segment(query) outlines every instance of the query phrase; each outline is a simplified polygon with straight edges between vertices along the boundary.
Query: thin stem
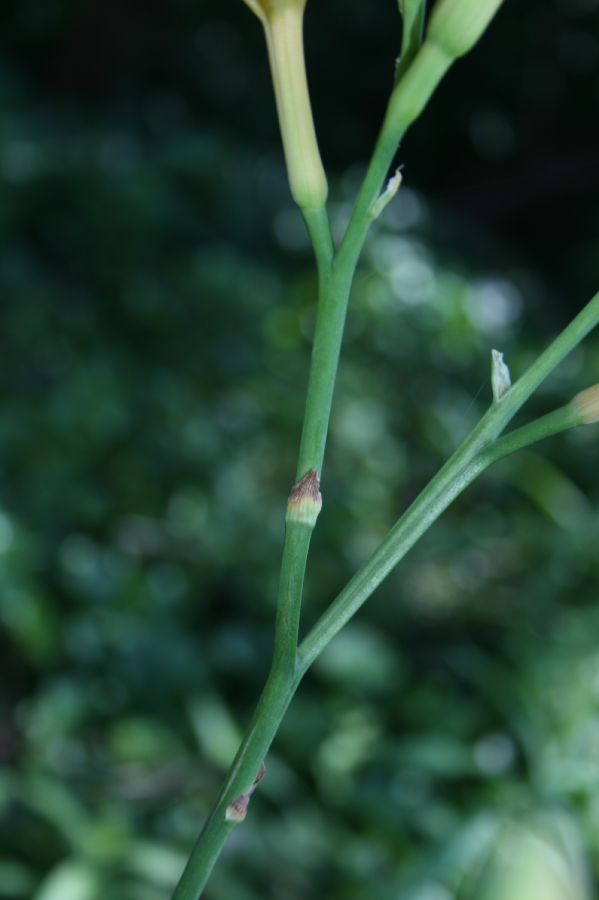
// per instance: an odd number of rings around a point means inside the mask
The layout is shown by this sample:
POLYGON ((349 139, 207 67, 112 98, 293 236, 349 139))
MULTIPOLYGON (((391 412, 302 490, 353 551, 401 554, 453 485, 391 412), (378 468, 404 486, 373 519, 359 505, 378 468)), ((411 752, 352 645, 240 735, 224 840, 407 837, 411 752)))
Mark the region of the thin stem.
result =
POLYGON ((398 132, 391 120, 389 106, 380 132, 347 228, 338 253, 336 265, 337 270, 344 273, 346 279, 352 280, 353 274, 372 220, 370 210, 381 192, 404 132, 398 132))
POLYGON ((403 557, 451 503, 483 469, 472 462, 476 448, 480 446, 480 422, 478 426, 430 482, 402 516, 377 549, 361 567, 323 614, 300 645, 298 651, 298 670, 303 674, 331 641, 371 595, 403 557))
POLYGON ((297 472, 298 478, 311 468, 321 471, 349 296, 357 263, 372 220, 371 210, 381 192, 399 143, 407 128, 420 114, 451 62, 435 47, 425 42, 408 70, 394 89, 368 169, 339 251, 331 267, 333 248, 327 219, 323 210, 302 210, 314 247, 319 269, 320 293, 297 472))
POLYGON ((302 212, 308 233, 310 237, 318 269, 319 280, 328 275, 332 266, 334 254, 334 249, 329 218, 326 207, 304 208, 302 212))
POLYGON ((348 291, 341 291, 331 272, 323 277, 324 286, 317 310, 302 432, 297 467, 297 478, 302 476, 309 470, 314 468, 319 474, 322 469, 335 383, 347 308, 348 291))
MULTIPOLYGON (((322 202, 327 184, 320 179, 302 181, 301 159, 292 158, 297 178, 291 186, 302 209, 318 263, 319 298, 297 473, 298 480, 312 469, 321 472, 348 300, 355 269, 372 217, 371 210, 379 194, 399 142, 407 127, 417 118, 453 59, 430 40, 424 44, 394 89, 377 144, 345 236, 336 260, 326 211, 322 202)), ((347 619, 347 608, 357 609, 399 558, 392 537, 400 523, 385 542, 387 558, 382 561, 384 572, 379 580, 371 569, 364 593, 363 568, 329 609, 301 646, 301 660, 297 656, 297 635, 304 571, 312 529, 288 524, 282 562, 273 665, 246 736, 236 756, 220 796, 201 833, 175 892, 172 900, 198 900, 216 860, 234 824, 227 819, 227 807, 250 789, 304 671, 347 619), (349 606, 339 601, 349 597, 349 606)), ((483 465, 473 459, 475 451, 497 435, 502 426, 502 415, 496 413, 494 418, 485 417, 471 437, 418 499, 421 521, 412 523, 421 534, 448 503, 443 498, 457 495, 483 465)), ((532 384, 512 388, 506 396, 522 400, 535 388, 532 384)), ((272 60, 280 66, 282 62, 269 45, 272 60)))
POLYGON ((419 117, 431 96, 453 61, 428 40, 424 42, 413 61, 392 92, 377 142, 338 254, 337 267, 351 281, 365 239, 371 222, 370 211, 381 191, 399 145, 408 127, 419 117))
MULTIPOLYGON (((250 787, 268 750, 298 683, 296 665, 297 639, 305 568, 312 530, 306 523, 287 521, 280 574, 272 668, 249 727, 231 768, 225 785, 198 839, 173 895, 173 900, 196 900, 200 897, 214 865, 235 823, 226 819, 227 806, 250 787)), ((339 351, 340 339, 332 327, 331 314, 334 310, 329 302, 332 267, 333 246, 326 210, 322 207, 302 210, 313 245, 318 267, 319 283, 319 297, 315 339, 315 346, 318 338, 318 352, 313 351, 309 382, 314 393, 321 378, 331 380, 331 372, 326 370, 327 357, 339 351)), ((308 450, 298 464, 298 477, 313 469, 320 470, 328 420, 326 397, 324 403, 316 391, 319 402, 307 403, 303 432, 308 450)))
POLYGON ((297 474, 298 478, 311 468, 321 471, 349 296, 358 259, 372 220, 371 210, 380 193, 400 140, 408 127, 419 115, 451 62, 438 48, 425 42, 408 70, 393 91, 377 143, 345 235, 331 270, 326 249, 321 251, 323 223, 312 222, 303 211, 315 247, 324 259, 324 264, 317 254, 321 282, 321 297, 318 308, 297 474))
POLYGON ((299 625, 304 576, 312 532, 312 528, 298 523, 289 523, 286 527, 286 531, 280 572, 273 658, 273 668, 292 677, 295 672, 299 625))
POLYGON ((547 438, 581 424, 580 415, 572 405, 569 404, 514 430, 499 438, 480 451, 478 458, 487 466, 518 451, 547 438))
POLYGON ((291 680, 272 670, 267 681, 243 741, 238 751, 220 795, 202 830, 171 900, 198 900, 207 882, 213 867, 235 823, 227 820, 227 808, 235 799, 249 789, 266 755, 299 682, 297 677, 291 680))
POLYGON ((347 304, 335 289, 333 278, 333 259, 334 251, 328 217, 325 208, 302 210, 306 226, 311 239, 318 267, 319 294, 301 438, 296 473, 296 478, 301 478, 311 469, 321 472, 342 338, 347 304))
POLYGON ((496 438, 526 401, 560 363, 599 323, 599 292, 597 292, 579 313, 563 330, 518 380, 504 395, 499 403, 495 404, 480 423, 488 420, 489 435, 492 439, 496 438))
MULTIPOLYGON (((303 674, 321 652, 357 611, 414 544, 447 507, 481 471, 498 458, 497 453, 505 455, 515 449, 521 431, 505 436, 503 446, 500 442, 492 443, 532 393, 573 348, 599 323, 599 292, 507 392, 499 402, 493 404, 468 437, 398 521, 376 551, 363 565, 324 613, 300 645, 298 652, 298 669, 303 674)), ((529 425, 528 436, 533 435, 534 429, 529 425)), ((557 424, 550 417, 550 424, 557 424)))
POLYGON ((287 505, 285 542, 280 576, 273 660, 273 670, 285 674, 289 680, 295 676, 300 612, 305 568, 312 533, 322 506, 318 475, 315 469, 311 470, 295 484, 290 494, 287 505))
POLYGON ((301 679, 314 660, 419 538, 460 493, 491 464, 520 448, 580 422, 580 410, 575 410, 571 404, 518 429, 497 440, 492 438, 515 414, 530 394, 599 321, 599 293, 499 401, 492 406, 469 436, 401 518, 375 553, 362 567, 324 614, 300 646, 294 674, 285 666, 274 664, 243 742, 238 752, 220 796, 199 838, 173 896, 173 900, 198 900, 216 860, 234 824, 226 819, 226 810, 231 802, 250 787, 263 761, 301 679))

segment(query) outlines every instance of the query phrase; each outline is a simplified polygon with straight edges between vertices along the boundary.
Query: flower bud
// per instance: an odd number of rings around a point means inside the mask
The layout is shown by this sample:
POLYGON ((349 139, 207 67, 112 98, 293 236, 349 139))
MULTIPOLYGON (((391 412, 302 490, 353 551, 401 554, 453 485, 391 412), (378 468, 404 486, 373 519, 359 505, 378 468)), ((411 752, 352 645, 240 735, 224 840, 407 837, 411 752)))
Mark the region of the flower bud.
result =
POLYGON ((438 0, 432 12, 427 33, 427 39, 441 47, 447 56, 454 59, 465 54, 477 43, 501 4, 503 0, 438 0))
POLYGON ((307 0, 244 0, 261 21, 265 30, 270 65, 291 193, 295 201, 302 209, 319 208, 327 201, 327 182, 320 156, 315 132, 306 77, 303 43, 303 15, 307 0))
POLYGON ((300 9, 303 13, 307 0, 243 0, 246 4, 263 22, 265 18, 270 16, 275 12, 283 8, 294 7, 300 9))
POLYGON ((571 402, 578 415, 581 424, 593 424, 599 421, 599 385, 594 385, 577 394, 571 402))

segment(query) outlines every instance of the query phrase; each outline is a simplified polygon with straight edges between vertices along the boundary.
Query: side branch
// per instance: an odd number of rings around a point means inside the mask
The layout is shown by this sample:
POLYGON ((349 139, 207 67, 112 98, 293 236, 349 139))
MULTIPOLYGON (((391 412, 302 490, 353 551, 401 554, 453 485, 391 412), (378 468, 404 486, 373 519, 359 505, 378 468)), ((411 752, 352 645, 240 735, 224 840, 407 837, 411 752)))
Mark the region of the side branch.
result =
POLYGON ((494 403, 471 433, 398 521, 374 553, 363 565, 324 613, 298 648, 298 672, 303 674, 328 644, 363 604, 421 536, 451 503, 481 472, 498 459, 540 438, 574 425, 594 422, 598 395, 593 387, 579 394, 570 405, 497 441, 499 435, 533 392, 561 362, 599 322, 599 293, 597 293, 579 314, 538 358, 515 384, 507 390, 499 402, 494 403))

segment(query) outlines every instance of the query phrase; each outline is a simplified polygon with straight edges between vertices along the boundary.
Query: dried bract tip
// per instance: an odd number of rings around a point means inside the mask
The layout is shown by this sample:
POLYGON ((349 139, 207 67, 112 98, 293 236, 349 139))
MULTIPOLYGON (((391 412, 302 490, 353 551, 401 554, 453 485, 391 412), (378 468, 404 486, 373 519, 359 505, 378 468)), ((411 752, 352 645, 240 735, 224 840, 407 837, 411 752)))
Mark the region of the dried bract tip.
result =
POLYGON ((226 821, 236 824, 241 823, 246 817, 250 800, 258 785, 264 776, 266 769, 265 764, 262 763, 251 787, 245 792, 233 800, 227 807, 225 814, 226 821))
POLYGON ((599 422, 599 383, 584 390, 575 396, 572 403, 576 410, 580 419, 581 424, 593 424, 599 422))
POLYGON ((289 496, 286 515, 286 521, 306 524, 313 527, 315 524, 322 507, 322 497, 319 489, 320 485, 317 471, 313 468, 294 485, 289 496))
POLYGON ((248 807, 251 795, 247 793, 239 796, 227 806, 225 817, 226 821, 238 824, 242 822, 246 817, 248 807))

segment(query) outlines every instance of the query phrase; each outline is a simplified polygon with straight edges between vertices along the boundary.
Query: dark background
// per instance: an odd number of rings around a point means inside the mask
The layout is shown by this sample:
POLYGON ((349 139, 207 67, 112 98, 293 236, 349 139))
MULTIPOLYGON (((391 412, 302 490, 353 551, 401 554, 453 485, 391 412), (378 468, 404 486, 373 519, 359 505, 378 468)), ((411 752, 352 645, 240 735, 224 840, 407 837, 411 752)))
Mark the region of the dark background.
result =
MULTIPOLYGON (((0 897, 18 900, 157 900, 168 896, 219 786, 268 668, 284 502, 294 472, 316 283, 301 223, 288 196, 260 25, 241 2, 109 3, 26 0, 3 5, 0 20, 0 604, 3 686, 0 731, 0 897)), ((496 467, 460 498, 379 591, 308 676, 283 725, 246 825, 234 834, 205 895, 218 900, 337 898, 341 900, 589 899, 599 870, 599 671, 597 431, 571 431, 496 467)), ((489 353, 498 346, 516 376, 598 288, 599 11, 595 0, 508 2, 478 47, 452 69, 398 153, 405 184, 369 239, 352 299, 323 484, 325 504, 313 546, 306 591, 306 624, 313 621, 476 420, 489 400, 489 353)), ((384 109, 402 31, 393 0, 310 0, 305 38, 315 114, 337 228, 347 215, 384 109)), ((592 336, 561 367, 521 416, 548 411, 599 378, 599 346, 592 336)))

